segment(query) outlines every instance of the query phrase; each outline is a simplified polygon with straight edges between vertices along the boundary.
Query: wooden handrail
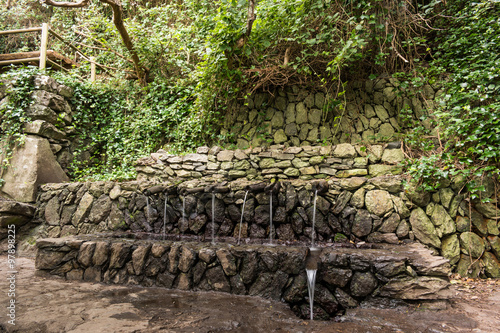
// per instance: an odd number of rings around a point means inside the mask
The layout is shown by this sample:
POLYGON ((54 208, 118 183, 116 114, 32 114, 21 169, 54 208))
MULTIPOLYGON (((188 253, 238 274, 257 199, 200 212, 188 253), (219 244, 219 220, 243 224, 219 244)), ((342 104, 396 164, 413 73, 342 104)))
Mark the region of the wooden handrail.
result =
POLYGON ((13 30, 0 31, 0 35, 5 35, 22 33, 26 33, 30 32, 41 31, 42 29, 42 27, 37 27, 33 28, 29 28, 13 30))
MULTIPOLYGON (((114 76, 106 70, 105 66, 95 62, 94 57, 90 57, 86 55, 79 49, 66 40, 49 27, 47 23, 43 23, 42 27, 38 27, 21 29, 0 31, 0 36, 5 35, 26 33, 33 32, 42 32, 41 44, 40 49, 40 58, 27 59, 31 61, 38 60, 40 69, 45 69, 47 60, 47 49, 48 39, 49 33, 53 35, 62 42, 69 47, 79 54, 82 58, 91 63, 91 66, 96 66, 100 68, 109 75, 114 76)), ((13 60, 9 63, 16 63, 25 62, 28 60, 24 59, 25 60, 13 60)), ((91 76, 92 81, 95 80, 95 67, 94 72, 91 76)), ((49 60, 50 63, 58 67, 63 68, 52 61, 49 60)), ((5 61, 1 61, 0 64, 1 65, 7 62, 5 61)))

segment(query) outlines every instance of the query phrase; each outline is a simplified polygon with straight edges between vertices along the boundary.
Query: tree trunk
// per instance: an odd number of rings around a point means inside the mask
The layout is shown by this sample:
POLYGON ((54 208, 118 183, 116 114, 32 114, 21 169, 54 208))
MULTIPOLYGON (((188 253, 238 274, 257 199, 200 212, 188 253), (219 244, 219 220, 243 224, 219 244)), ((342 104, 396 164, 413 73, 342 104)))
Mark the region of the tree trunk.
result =
MULTIPOLYGON (((137 53, 134 47, 131 39, 128 33, 124 24, 123 17, 123 11, 120 0, 99 0, 99 1, 109 5, 112 9, 113 13, 113 21, 126 47, 129 51, 132 57, 132 61, 134 65, 135 71, 139 80, 140 84, 145 84, 146 80, 143 67, 140 65, 140 61, 137 53)), ((76 2, 62 2, 50 0, 41 0, 42 3, 53 6, 60 7, 79 8, 87 6, 90 0, 80 0, 76 2)))

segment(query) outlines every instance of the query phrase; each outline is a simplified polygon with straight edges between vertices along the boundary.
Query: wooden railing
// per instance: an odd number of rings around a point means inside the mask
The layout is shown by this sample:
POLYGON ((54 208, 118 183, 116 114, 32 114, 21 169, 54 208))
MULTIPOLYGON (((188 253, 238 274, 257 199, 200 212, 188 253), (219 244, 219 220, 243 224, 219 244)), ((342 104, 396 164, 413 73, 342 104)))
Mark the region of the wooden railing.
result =
POLYGON ((95 62, 95 57, 89 57, 71 43, 67 41, 53 30, 49 26, 46 22, 40 27, 12 30, 0 31, 0 36, 4 35, 28 33, 31 32, 41 32, 40 51, 9 54, 12 55, 12 59, 4 60, 0 60, 0 66, 12 64, 32 62, 38 62, 41 70, 45 69, 47 67, 47 63, 61 70, 68 71, 70 70, 53 60, 48 56, 48 52, 52 52, 53 57, 58 57, 61 61, 68 62, 73 65, 78 65, 77 63, 53 51, 48 51, 47 47, 48 45, 49 33, 73 50, 77 52, 80 56, 91 64, 91 81, 95 81, 96 77, 96 66, 107 72, 103 66, 95 62), (19 59, 14 57, 19 56, 19 59), (33 56, 39 54, 38 56, 33 56))

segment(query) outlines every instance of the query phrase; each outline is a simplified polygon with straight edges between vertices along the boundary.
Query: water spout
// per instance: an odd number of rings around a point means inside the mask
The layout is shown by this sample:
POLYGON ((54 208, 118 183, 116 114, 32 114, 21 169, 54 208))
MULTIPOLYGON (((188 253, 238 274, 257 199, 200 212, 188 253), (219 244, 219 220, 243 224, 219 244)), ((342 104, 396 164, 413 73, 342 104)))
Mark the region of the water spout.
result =
POLYGON ((249 191, 247 190, 245 194, 244 200, 243 202, 241 218, 240 222, 239 231, 238 240, 237 244, 240 245, 241 235, 242 226, 244 215, 245 204, 246 202, 247 196, 249 191))

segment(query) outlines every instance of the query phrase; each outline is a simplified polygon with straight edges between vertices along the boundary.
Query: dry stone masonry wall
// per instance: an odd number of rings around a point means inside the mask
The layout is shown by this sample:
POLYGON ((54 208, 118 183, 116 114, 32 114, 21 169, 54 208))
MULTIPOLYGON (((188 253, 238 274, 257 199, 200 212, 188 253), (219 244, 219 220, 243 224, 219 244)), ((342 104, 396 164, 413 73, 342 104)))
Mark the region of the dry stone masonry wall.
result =
MULTIPOLYGON (((492 203, 472 203, 472 208, 457 191, 462 187, 460 183, 453 183, 433 194, 403 189, 401 176, 378 176, 373 178, 359 177, 340 178, 332 177, 327 179, 328 191, 318 196, 314 212, 312 183, 317 181, 297 179, 281 180, 279 190, 272 195, 273 237, 284 242, 302 241, 309 244, 314 214, 317 240, 326 242, 359 241, 390 244, 406 243, 415 240, 426 245, 449 260, 455 270, 464 275, 491 277, 500 277, 500 252, 499 225, 496 205, 492 203)), ((189 234, 210 237, 212 216, 212 195, 210 189, 214 182, 203 179, 158 183, 151 182, 105 182, 58 184, 48 184, 41 187, 38 199, 37 219, 45 224, 46 236, 57 237, 112 231, 151 232, 161 234, 164 228, 169 234, 189 234)), ((216 237, 237 237, 247 186, 261 182, 242 178, 229 182, 218 182, 228 191, 214 194, 215 211, 214 216, 216 237)), ((241 237, 268 239, 270 230, 270 193, 258 192, 248 192, 245 204, 241 237)))
POLYGON ((230 134, 234 137, 238 148, 257 147, 271 144, 284 144, 295 146, 319 145, 323 143, 367 143, 384 142, 394 140, 398 133, 404 132, 408 126, 400 116, 399 111, 405 109, 412 112, 413 119, 417 120, 434 108, 434 99, 440 88, 425 85, 420 93, 400 88, 400 83, 395 79, 382 77, 374 80, 357 81, 347 87, 344 94, 338 102, 342 103, 343 109, 331 106, 337 103, 329 100, 329 96, 322 92, 311 92, 295 86, 276 91, 274 96, 268 93, 257 93, 246 99, 244 105, 235 106, 225 117, 225 129, 221 134, 230 134))
MULTIPOLYGON (((45 239, 37 241, 38 250, 35 267, 42 272, 59 275, 72 280, 162 287, 189 290, 217 291, 243 295, 250 295, 285 301, 301 317, 308 318, 307 281, 305 269, 307 248, 288 246, 271 247, 258 245, 232 246, 220 243, 215 246, 199 243, 182 243, 170 241, 142 241, 121 239, 77 237, 45 239)), ((328 319, 348 308, 355 307, 367 297, 376 295, 396 299, 423 301, 448 298, 450 294, 447 277, 450 271, 447 260, 433 256, 420 243, 405 247, 397 246, 386 246, 382 249, 330 248, 322 249, 315 288, 315 318, 328 319)))
POLYGON ((325 178, 334 176, 338 178, 346 178, 356 176, 369 176, 373 177, 388 174, 402 174, 402 168, 399 164, 404 158, 400 142, 393 142, 385 145, 352 145, 347 143, 335 145, 292 147, 286 148, 282 145, 276 145, 266 148, 262 147, 232 150, 223 150, 219 147, 201 147, 197 149, 197 153, 181 156, 169 154, 162 150, 152 154, 148 157, 140 159, 137 163, 138 180, 146 180, 165 181, 175 179, 209 178, 214 179, 228 179, 245 178, 250 180, 255 179, 269 179, 273 178, 286 179, 300 178, 306 180, 316 178, 325 178))
MULTIPOLYGON (((60 84, 48 76, 34 76, 33 81, 34 89, 31 94, 32 104, 26 109, 26 116, 31 120, 24 126, 23 131, 26 135, 25 142, 22 147, 17 148, 14 152, 7 169, 1 176, 6 181, 1 190, 3 194, 12 199, 22 202, 34 202, 38 185, 43 183, 68 181, 67 170, 72 159, 72 144, 68 136, 75 130, 71 127, 72 117, 72 111, 69 101, 73 94, 70 88, 60 84)), ((0 92, 0 109, 8 104, 11 82, 2 82, 0 92)))

